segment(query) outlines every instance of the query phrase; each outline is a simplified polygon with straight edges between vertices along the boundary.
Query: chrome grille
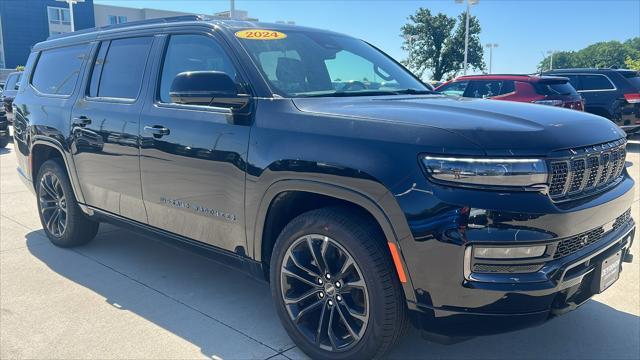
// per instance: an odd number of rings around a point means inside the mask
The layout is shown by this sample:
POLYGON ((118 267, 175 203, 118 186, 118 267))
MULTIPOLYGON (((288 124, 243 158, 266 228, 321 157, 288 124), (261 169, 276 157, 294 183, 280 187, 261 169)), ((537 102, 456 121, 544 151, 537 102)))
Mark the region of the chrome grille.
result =
POLYGON ((573 199, 601 191, 617 181, 621 176, 624 169, 626 153, 624 139, 613 142, 585 148, 570 150, 569 154, 550 161, 549 194, 553 200, 560 201, 573 199))

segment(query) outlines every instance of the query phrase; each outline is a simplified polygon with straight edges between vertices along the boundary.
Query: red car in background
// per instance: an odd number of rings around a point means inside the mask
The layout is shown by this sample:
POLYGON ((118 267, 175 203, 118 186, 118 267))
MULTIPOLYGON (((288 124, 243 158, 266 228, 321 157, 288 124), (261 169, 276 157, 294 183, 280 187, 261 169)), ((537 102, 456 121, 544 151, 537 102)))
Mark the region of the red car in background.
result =
POLYGON ((519 75, 472 75, 468 76, 462 76, 441 85, 434 90, 444 94, 475 98, 485 98, 497 100, 503 100, 534 103, 546 105, 557 106, 584 111, 584 101, 570 83, 568 78, 553 76, 519 75))

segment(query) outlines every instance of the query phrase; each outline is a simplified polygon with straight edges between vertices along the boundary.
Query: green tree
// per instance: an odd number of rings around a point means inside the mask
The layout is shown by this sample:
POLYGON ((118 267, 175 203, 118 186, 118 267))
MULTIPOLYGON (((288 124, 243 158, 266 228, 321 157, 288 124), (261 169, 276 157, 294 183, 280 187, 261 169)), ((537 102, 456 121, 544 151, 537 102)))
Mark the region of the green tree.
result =
MULTIPOLYGON (((409 22, 401 27, 401 35, 404 39, 403 49, 409 51, 409 58, 402 62, 419 77, 423 77, 424 73, 429 71, 433 80, 440 80, 444 77, 453 77, 464 68, 465 13, 461 14, 457 19, 441 13, 433 15, 429 9, 421 8, 414 14, 409 16, 409 22)), ((469 68, 480 70, 485 69, 482 46, 479 37, 481 29, 478 19, 470 16, 468 62, 469 68)))
POLYGON ((629 69, 640 71, 640 59, 635 59, 635 60, 630 57, 628 57, 625 61, 625 67, 629 69))
POLYGON ((16 71, 24 71, 25 67, 22 65, 20 65, 16 67, 16 71))
MULTIPOLYGON (((563 51, 554 53, 553 58, 553 68, 590 67, 604 68, 615 67, 624 67, 628 58, 635 60, 640 59, 640 37, 627 40, 623 43, 617 41, 599 42, 586 47, 578 51, 563 51)), ((543 71, 550 69, 550 56, 542 60, 538 66, 538 70, 543 71)))

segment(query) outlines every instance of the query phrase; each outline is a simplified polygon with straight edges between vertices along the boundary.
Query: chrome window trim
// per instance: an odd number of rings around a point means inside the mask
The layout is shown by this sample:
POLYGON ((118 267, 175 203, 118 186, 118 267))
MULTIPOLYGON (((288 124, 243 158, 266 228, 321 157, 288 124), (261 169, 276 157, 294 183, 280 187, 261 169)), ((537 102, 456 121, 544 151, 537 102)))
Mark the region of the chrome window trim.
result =
MULTIPOLYGON (((575 90, 579 93, 584 92, 590 92, 611 91, 617 91, 618 89, 615 84, 608 75, 595 73, 555 73, 551 75, 564 76, 568 76, 572 75, 583 76, 587 75, 592 76, 601 76, 606 78, 613 87, 613 89, 603 89, 583 90, 575 90)), ((582 84, 582 79, 581 82, 582 84)))

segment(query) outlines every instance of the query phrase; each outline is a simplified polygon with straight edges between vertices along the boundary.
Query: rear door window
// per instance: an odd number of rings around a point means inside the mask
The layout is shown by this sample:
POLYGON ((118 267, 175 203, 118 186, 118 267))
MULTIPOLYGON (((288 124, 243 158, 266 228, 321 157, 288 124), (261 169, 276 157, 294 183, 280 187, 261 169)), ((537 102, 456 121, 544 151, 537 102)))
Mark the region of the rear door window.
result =
POLYGON ((504 94, 513 91, 514 87, 514 83, 510 81, 511 85, 507 85, 505 88, 505 92, 503 92, 503 86, 506 81, 498 80, 483 80, 479 81, 471 81, 471 84, 465 93, 464 97, 483 98, 489 98, 504 94), (509 92, 509 86, 511 89, 509 92))
POLYGON ((449 95, 462 96, 465 92, 469 83, 468 81, 460 81, 456 82, 453 82, 445 85, 438 89, 438 92, 449 95))
POLYGON ((31 83, 33 87, 41 93, 55 95, 68 95, 72 94, 78 78, 80 70, 88 49, 88 44, 83 44, 72 46, 59 48, 48 50, 44 50, 40 55, 35 68, 31 83))
POLYGON ((603 75, 595 74, 586 74, 584 75, 580 75, 580 78, 582 86, 582 90, 586 91, 593 90, 611 90, 616 88, 614 86, 608 78, 603 75))
POLYGON ((89 93, 90 96, 105 98, 113 98, 133 100, 137 98, 140 91, 148 57, 151 47, 153 41, 153 37, 137 37, 135 38, 119 39, 108 42, 103 42, 95 62, 93 70, 89 93))

